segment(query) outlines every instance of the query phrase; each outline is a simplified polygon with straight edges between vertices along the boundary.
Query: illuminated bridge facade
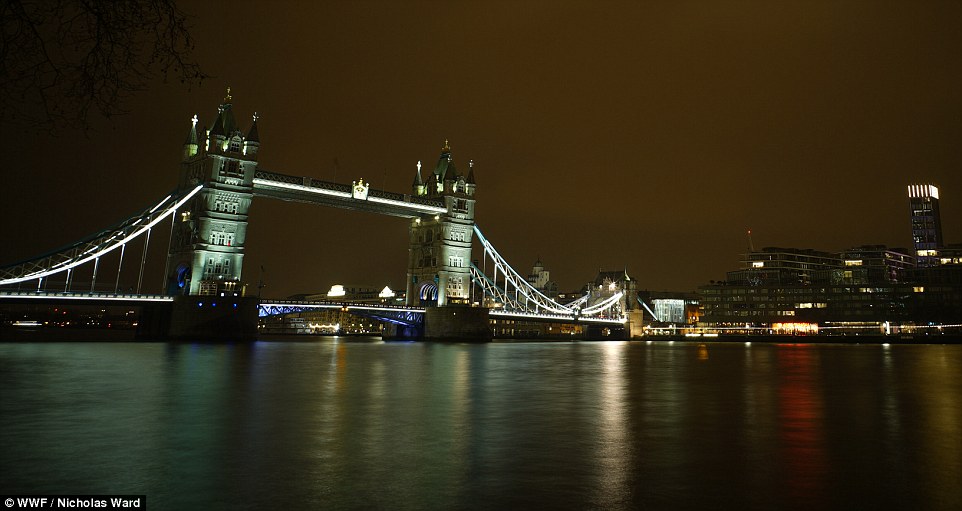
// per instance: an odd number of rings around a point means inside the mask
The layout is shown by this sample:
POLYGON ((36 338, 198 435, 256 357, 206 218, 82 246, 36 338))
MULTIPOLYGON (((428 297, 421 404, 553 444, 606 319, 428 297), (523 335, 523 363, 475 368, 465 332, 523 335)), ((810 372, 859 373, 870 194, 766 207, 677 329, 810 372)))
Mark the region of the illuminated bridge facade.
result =
POLYGON ((591 294, 564 306, 543 294, 511 267, 475 225, 475 182, 473 161, 465 174, 457 169, 447 141, 434 168, 423 171, 419 161, 410 193, 395 193, 371 188, 362 178, 348 185, 258 169, 259 138, 256 113, 246 133, 237 126, 228 94, 209 130, 197 130, 198 118, 194 115, 183 149, 179 183, 175 190, 161 201, 125 221, 55 252, 0 268, 0 298, 30 291, 16 299, 39 299, 52 293, 45 281, 56 274, 64 286, 56 291, 59 299, 109 300, 104 293, 94 293, 97 283, 116 278, 113 295, 121 296, 119 282, 127 244, 136 239, 143 242, 136 295, 141 296, 144 268, 152 230, 163 222, 169 222, 163 297, 209 297, 244 300, 242 279, 249 210, 255 196, 377 213, 406 219, 409 232, 406 304, 402 307, 375 307, 359 304, 265 302, 258 305, 259 314, 276 314, 323 307, 338 307, 409 328, 419 325, 460 334, 456 323, 469 316, 486 323, 488 317, 524 321, 554 321, 587 324, 623 325, 633 303, 619 290, 603 295, 591 294), (72 281, 77 267, 92 266, 90 286, 72 281), (117 271, 101 268, 101 258, 110 253, 120 253, 117 271), (475 238, 484 250, 479 265, 472 264, 475 238), (463 310, 458 317, 456 308, 479 308, 486 308, 485 314, 463 310), (441 317, 435 309, 450 311, 450 317, 441 317))

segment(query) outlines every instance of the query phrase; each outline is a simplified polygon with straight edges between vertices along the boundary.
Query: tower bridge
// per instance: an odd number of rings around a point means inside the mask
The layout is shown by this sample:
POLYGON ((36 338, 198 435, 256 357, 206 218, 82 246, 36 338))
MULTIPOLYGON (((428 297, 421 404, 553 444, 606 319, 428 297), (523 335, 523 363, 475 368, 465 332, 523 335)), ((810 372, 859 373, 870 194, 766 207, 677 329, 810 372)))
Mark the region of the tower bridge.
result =
POLYGON ((183 147, 180 175, 176 189, 154 206, 121 223, 55 252, 0 268, 0 301, 53 298, 48 289, 50 276, 62 278, 63 290, 56 289, 56 298, 66 300, 86 295, 90 300, 108 300, 106 294, 94 293, 103 255, 120 251, 113 296, 117 294, 126 245, 136 239, 143 242, 136 296, 140 296, 151 230, 162 222, 170 222, 162 300, 146 301, 128 296, 130 303, 158 303, 173 307, 164 335, 179 336, 206 335, 239 338, 256 336, 256 311, 263 315, 313 307, 345 307, 398 326, 386 335, 432 338, 483 339, 490 338, 489 318, 595 324, 624 329, 633 303, 625 288, 593 289, 581 299, 564 306, 540 292, 508 264, 475 224, 476 186, 473 160, 464 174, 455 164, 450 146, 446 141, 434 169, 423 169, 419 161, 409 194, 375 189, 362 179, 353 180, 351 185, 268 171, 257 166, 260 143, 256 112, 246 133, 237 126, 230 95, 226 96, 210 128, 198 130, 198 116, 194 116, 183 147), (365 308, 358 304, 256 303, 258 299, 245 296, 242 274, 250 207, 254 197, 300 202, 375 213, 406 219, 409 232, 406 301, 404 307, 365 308), (93 266, 89 292, 77 290, 74 273, 81 265, 93 266), (477 238, 484 252, 478 267, 471 255, 477 238), (25 293, 22 286, 35 280, 37 289, 25 293), (214 307, 218 301, 233 303, 232 307, 214 307), (238 313, 250 316, 238 322, 238 313))

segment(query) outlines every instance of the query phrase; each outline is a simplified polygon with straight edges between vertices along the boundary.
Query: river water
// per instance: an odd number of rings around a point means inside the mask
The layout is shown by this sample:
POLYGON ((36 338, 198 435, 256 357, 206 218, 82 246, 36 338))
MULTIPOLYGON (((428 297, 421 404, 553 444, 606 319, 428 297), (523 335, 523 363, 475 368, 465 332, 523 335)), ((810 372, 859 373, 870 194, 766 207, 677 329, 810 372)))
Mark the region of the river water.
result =
POLYGON ((142 343, 0 343, 0 494, 146 494, 148 509, 962 509, 962 346, 809 345, 615 342, 450 344, 438 343, 385 343, 372 339, 308 338, 302 341, 266 341, 242 345, 142 343))

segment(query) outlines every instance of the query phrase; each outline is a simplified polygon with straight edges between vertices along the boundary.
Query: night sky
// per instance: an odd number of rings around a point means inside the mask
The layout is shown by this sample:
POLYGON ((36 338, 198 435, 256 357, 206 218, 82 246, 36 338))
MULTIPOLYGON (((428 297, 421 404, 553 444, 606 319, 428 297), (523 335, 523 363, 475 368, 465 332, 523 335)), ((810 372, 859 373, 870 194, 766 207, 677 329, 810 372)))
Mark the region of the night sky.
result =
MULTIPOLYGON (((261 169, 323 179, 344 182, 362 177, 376 188, 409 193, 418 159, 432 169, 446 138, 460 170, 473 158, 478 185, 477 224, 522 275, 539 256, 563 290, 576 290, 599 270, 627 268, 642 289, 686 291, 724 276, 747 248, 746 229, 752 229, 755 247, 780 246, 835 251, 862 244, 910 245, 906 184, 928 181, 940 185, 944 234, 948 242, 962 242, 962 8, 960 2, 833 1, 795 2, 184 2, 182 8, 192 15, 196 59, 212 77, 193 90, 159 80, 127 102, 128 115, 96 121, 90 133, 64 131, 57 137, 3 128, 2 236, 0 265, 52 250, 112 224, 158 201, 176 185, 182 146, 194 114, 210 127, 228 85, 239 124, 246 131, 255 110, 259 115, 261 169)), ((263 265, 266 297, 324 291, 334 283, 403 287, 407 262, 407 223, 403 219, 257 198, 251 210, 244 280, 255 283, 263 265)))

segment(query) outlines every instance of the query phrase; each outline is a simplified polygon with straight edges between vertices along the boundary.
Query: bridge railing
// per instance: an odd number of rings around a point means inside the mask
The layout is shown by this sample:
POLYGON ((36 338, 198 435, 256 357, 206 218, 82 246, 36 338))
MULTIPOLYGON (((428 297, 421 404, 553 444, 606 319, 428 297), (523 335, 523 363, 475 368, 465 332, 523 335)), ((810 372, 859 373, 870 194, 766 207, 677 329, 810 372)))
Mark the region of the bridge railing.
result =
MULTIPOLYGON (((303 187, 339 192, 349 197, 353 191, 350 185, 325 181, 309 177, 288 175, 259 169, 255 174, 255 179, 271 182, 281 183, 303 187)), ((444 200, 432 199, 405 194, 370 188, 368 192, 368 197, 372 197, 413 204, 417 204, 439 208, 445 207, 444 200)))
POLYGON ((0 291, 0 300, 20 299, 37 300, 76 300, 99 301, 127 301, 131 302, 142 301, 173 301, 173 297, 165 295, 151 295, 128 293, 81 292, 46 292, 24 291, 0 291))

